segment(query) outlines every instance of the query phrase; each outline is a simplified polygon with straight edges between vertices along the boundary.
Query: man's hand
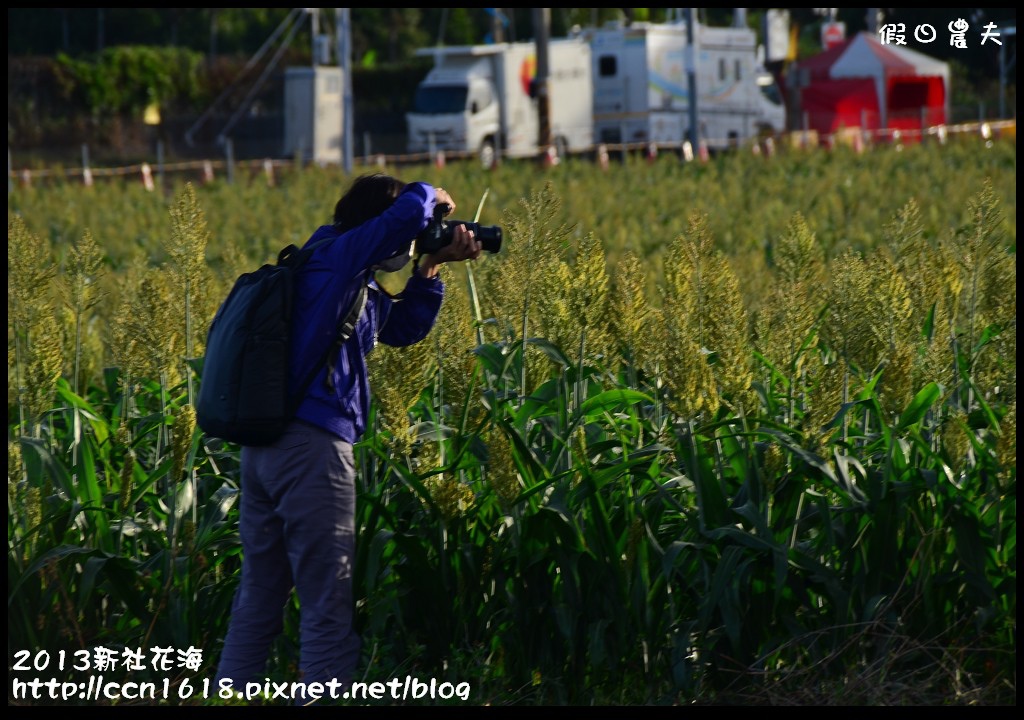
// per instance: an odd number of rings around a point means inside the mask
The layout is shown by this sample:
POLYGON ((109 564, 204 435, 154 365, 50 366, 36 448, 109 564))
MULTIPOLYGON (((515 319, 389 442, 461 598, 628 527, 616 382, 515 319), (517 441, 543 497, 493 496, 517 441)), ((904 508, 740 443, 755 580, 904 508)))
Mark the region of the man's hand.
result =
POLYGON ((475 233, 468 229, 465 224, 460 224, 454 228, 452 241, 434 253, 424 255, 421 259, 418 270, 419 274, 426 278, 432 278, 438 274, 441 264, 448 262, 454 262, 478 259, 482 253, 482 243, 475 239, 475 233))
POLYGON ((456 206, 454 201, 446 190, 440 187, 435 187, 436 205, 446 204, 449 205, 449 211, 445 214, 449 215, 455 210, 456 206))

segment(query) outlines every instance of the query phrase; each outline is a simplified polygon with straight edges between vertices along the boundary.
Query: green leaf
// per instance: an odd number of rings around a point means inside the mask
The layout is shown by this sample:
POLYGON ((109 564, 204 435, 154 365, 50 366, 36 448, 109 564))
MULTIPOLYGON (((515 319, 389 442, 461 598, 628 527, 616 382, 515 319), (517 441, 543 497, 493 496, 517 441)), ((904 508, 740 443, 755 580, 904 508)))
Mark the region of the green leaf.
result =
POLYGON ((83 492, 78 497, 84 504, 98 507, 102 506, 102 495, 96 473, 96 465, 92 450, 92 445, 89 441, 79 445, 80 455, 79 460, 74 467, 76 479, 83 492))
POLYGON ((106 419, 86 400, 72 391, 63 377, 57 384, 56 390, 59 397, 66 402, 75 414, 76 442, 80 441, 77 430, 80 415, 84 416, 89 423, 97 442, 101 445, 107 442, 110 434, 110 427, 106 419))
POLYGON ((901 431, 919 423, 925 416, 930 408, 941 395, 941 389, 937 383, 931 381, 918 392, 900 416, 896 430, 901 431))
POLYGON ((973 354, 977 354, 987 345, 1002 333, 1003 329, 999 324, 992 324, 985 327, 973 349, 973 354))
POLYGON ((855 502, 862 503, 867 502, 867 495, 859 488, 858 478, 867 478, 867 472, 864 467, 856 457, 842 453, 836 448, 833 453, 836 465, 836 476, 840 485, 855 502), (859 472, 859 476, 849 471, 851 467, 859 472))
POLYGON ((534 345, 544 352, 551 360, 565 368, 571 367, 572 363, 564 352, 557 346, 548 340, 541 338, 530 338, 526 341, 530 344, 534 345))
POLYGON ((937 303, 933 303, 930 307, 926 316, 921 332, 921 336, 929 343, 933 340, 934 333, 935 317, 937 303))
POLYGON ((36 478, 35 485, 42 485, 45 477, 49 477, 69 498, 77 498, 78 494, 67 468, 53 454, 48 443, 44 440, 22 436, 19 441, 23 449, 22 454, 28 468, 29 478, 36 478), (24 449, 29 449, 34 452, 26 453, 24 449))
POLYGON ((786 433, 779 432, 773 429, 766 429, 765 432, 777 438, 781 444, 793 454, 798 457, 811 467, 815 468, 826 478, 836 485, 841 486, 833 470, 824 459, 800 446, 786 433))
POLYGON ((587 399, 579 406, 578 415, 585 416, 612 410, 619 408, 631 409, 633 405, 640 403, 650 403, 654 401, 649 394, 629 389, 618 389, 605 391, 587 399))
POLYGON ((98 553, 97 549, 70 545, 61 545, 47 551, 33 561, 20 576, 13 587, 9 589, 9 603, 17 591, 27 578, 33 575, 52 561, 59 561, 69 557, 78 556, 90 557, 98 553))
POLYGON ((777 542, 760 537, 740 528, 734 527, 724 527, 706 531, 706 535, 712 540, 731 539, 744 546, 757 550, 772 552, 782 547, 777 542))

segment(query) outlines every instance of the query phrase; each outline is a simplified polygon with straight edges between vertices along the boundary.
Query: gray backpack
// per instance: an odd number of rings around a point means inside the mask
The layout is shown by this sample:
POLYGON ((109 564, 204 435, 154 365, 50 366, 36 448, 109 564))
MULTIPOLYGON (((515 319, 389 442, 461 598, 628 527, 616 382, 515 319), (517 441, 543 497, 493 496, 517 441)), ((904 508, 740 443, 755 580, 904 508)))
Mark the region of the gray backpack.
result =
POLYGON ((206 349, 200 372, 200 384, 196 404, 197 424, 207 435, 242 445, 256 446, 274 443, 293 418, 312 380, 337 348, 351 336, 366 301, 367 287, 363 285, 349 313, 339 324, 337 342, 331 344, 321 362, 310 368, 297 393, 289 394, 291 326, 297 273, 318 246, 330 237, 303 249, 290 245, 280 252, 276 264, 265 264, 257 270, 240 275, 216 313, 208 331, 206 349))

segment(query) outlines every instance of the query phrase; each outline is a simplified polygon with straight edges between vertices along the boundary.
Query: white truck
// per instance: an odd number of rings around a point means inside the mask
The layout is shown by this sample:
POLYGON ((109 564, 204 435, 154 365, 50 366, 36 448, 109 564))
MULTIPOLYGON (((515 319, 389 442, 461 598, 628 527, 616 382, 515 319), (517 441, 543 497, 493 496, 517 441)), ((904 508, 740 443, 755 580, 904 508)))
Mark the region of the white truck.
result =
MULTIPOLYGON (((535 43, 522 42, 420 49, 417 55, 434 57, 434 66, 417 88, 412 112, 407 113, 408 151, 412 153, 443 151, 475 153, 486 167, 490 167, 498 156, 523 157, 539 154, 540 125, 538 103, 533 91, 537 65, 535 43)), ((593 97, 591 51, 586 41, 578 37, 552 39, 548 44, 548 113, 552 142, 559 156, 590 148, 593 143, 593 97)))
POLYGON ((755 31, 745 27, 713 27, 694 22, 694 48, 689 52, 685 22, 659 23, 638 23, 625 26, 614 24, 584 31, 591 45, 593 63, 594 107, 594 138, 601 143, 678 143, 691 138, 688 78, 688 63, 694 62, 699 136, 711 150, 723 149, 766 132, 785 131, 785 109, 773 77, 760 65, 755 31))

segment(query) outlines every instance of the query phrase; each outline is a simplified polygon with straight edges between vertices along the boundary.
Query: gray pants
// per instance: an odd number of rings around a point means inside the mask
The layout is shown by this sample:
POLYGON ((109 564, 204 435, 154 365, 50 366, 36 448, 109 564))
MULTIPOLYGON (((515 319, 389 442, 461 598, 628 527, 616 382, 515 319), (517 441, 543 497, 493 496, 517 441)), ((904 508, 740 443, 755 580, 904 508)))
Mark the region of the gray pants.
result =
POLYGON ((230 679, 233 688, 242 689, 247 681, 262 682, 270 646, 283 629, 283 608, 294 585, 300 602, 300 668, 303 682, 352 681, 360 650, 360 640, 353 625, 354 604, 352 570, 355 545, 355 470, 352 445, 321 429, 296 420, 272 446, 242 448, 241 461, 242 480, 240 522, 243 557, 241 583, 234 598, 227 636, 215 680, 230 679))

